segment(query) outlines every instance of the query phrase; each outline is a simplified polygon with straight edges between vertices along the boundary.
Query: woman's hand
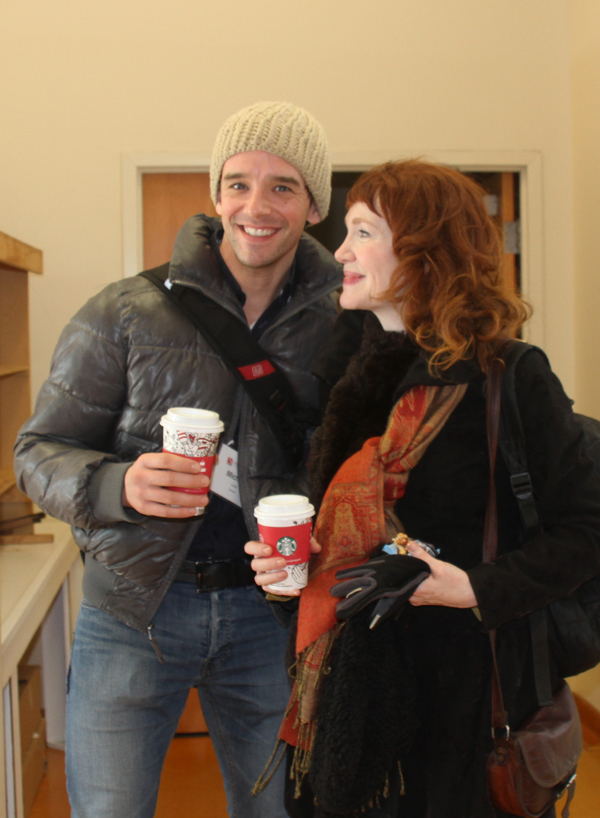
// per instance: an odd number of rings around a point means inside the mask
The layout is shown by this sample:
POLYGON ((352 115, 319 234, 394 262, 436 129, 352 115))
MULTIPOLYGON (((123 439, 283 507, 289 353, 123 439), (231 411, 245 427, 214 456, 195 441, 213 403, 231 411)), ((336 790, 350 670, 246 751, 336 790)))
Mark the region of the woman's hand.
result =
POLYGON ((435 605, 458 608, 475 608, 478 604, 467 573, 456 566, 432 557, 422 548, 414 542, 410 542, 405 546, 412 556, 422 560, 428 564, 431 570, 431 574, 418 587, 414 593, 408 600, 413 606, 435 605))
MULTIPOLYGON (((243 547, 246 553, 254 556, 250 566, 256 573, 255 582, 266 591, 275 595, 290 597, 300 595, 301 589, 279 589, 270 587, 269 583, 280 582, 286 578, 288 572, 279 570, 286 565, 285 559, 278 556, 272 557, 273 548, 265 543, 250 541, 243 547)), ((321 547, 312 536, 310 542, 310 550, 312 554, 321 552, 321 547)))

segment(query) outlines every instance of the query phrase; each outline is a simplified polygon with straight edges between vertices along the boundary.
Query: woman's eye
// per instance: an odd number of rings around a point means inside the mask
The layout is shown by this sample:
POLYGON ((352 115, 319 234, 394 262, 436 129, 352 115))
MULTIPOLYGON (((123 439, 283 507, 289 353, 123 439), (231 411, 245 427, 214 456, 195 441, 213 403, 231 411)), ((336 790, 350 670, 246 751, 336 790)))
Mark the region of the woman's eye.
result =
POLYGON ((361 229, 359 229, 358 233, 361 238, 364 237, 370 237, 370 233, 368 231, 361 229))

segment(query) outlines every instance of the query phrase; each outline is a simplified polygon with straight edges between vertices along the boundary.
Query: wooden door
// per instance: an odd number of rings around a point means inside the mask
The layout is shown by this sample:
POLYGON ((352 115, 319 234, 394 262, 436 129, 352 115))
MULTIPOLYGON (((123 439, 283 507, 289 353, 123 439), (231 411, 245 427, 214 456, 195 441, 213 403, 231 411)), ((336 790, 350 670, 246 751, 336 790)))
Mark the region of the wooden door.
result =
MULTIPOLYGON (((144 268, 149 269, 170 261, 177 232, 186 220, 192 216, 201 213, 211 216, 217 215, 210 197, 209 174, 192 172, 178 173, 144 173, 142 177, 143 237, 143 254, 144 268)), ((186 707, 179 724, 177 732, 187 734, 206 733, 207 729, 195 689, 191 690, 186 707)))
POLYGON ((187 219, 199 213, 215 217, 216 213, 210 195, 208 172, 197 173, 193 172, 179 173, 169 173, 144 173, 142 177, 143 246, 144 268, 147 269, 158 266, 170 260, 177 232, 187 219))

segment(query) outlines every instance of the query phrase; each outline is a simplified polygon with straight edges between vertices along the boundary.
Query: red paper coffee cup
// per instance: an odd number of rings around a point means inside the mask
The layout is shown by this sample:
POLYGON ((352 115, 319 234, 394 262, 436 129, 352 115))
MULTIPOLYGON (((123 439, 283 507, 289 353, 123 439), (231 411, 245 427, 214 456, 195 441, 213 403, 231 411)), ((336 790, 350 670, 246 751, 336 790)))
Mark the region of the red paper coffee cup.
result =
POLYGON ((306 586, 308 579, 308 565, 310 554, 310 538, 312 530, 312 518, 315 510, 306 497, 298 495, 274 495, 260 500, 254 512, 257 519, 260 540, 274 548, 273 556, 279 555, 285 558, 287 577, 282 582, 273 583, 270 587, 280 590, 302 589, 306 586))
MULTIPOLYGON (((201 473, 211 477, 217 450, 218 441, 224 425, 216 412, 188 407, 177 407, 168 410, 167 414, 161 418, 160 422, 163 427, 163 451, 194 460, 201 464, 201 473)), ((191 494, 204 495, 208 493, 209 487, 198 490, 181 487, 173 487, 173 490, 191 494)))

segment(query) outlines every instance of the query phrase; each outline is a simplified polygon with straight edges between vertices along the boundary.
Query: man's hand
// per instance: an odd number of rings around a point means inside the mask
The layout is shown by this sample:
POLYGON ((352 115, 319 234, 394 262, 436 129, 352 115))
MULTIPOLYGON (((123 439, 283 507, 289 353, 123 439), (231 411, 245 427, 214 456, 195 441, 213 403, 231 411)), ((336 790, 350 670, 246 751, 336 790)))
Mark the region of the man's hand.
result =
MULTIPOLYGON (((265 543, 250 541, 244 547, 245 552, 255 557, 251 563, 251 568, 256 572, 255 583, 271 594, 289 597, 301 595, 301 589, 279 589, 270 587, 269 583, 277 583, 287 578, 287 572, 279 570, 287 564, 283 557, 272 557, 273 548, 265 543)), ((317 553, 321 552, 321 545, 311 536, 310 543, 310 553, 317 553)))
POLYGON ((478 605, 471 583, 466 572, 456 566, 432 557, 422 548, 414 542, 410 542, 405 546, 412 556, 422 560, 428 564, 430 569, 430 576, 421 583, 409 599, 410 603, 415 606, 432 605, 460 608, 472 608, 478 605))
POLYGON ((208 496, 177 491, 176 486, 196 490, 207 488, 210 482, 207 476, 199 473, 200 465, 195 460, 168 453, 150 453, 141 455, 125 473, 122 501, 124 507, 131 507, 143 515, 176 518, 186 518, 196 516, 208 503, 208 496))

